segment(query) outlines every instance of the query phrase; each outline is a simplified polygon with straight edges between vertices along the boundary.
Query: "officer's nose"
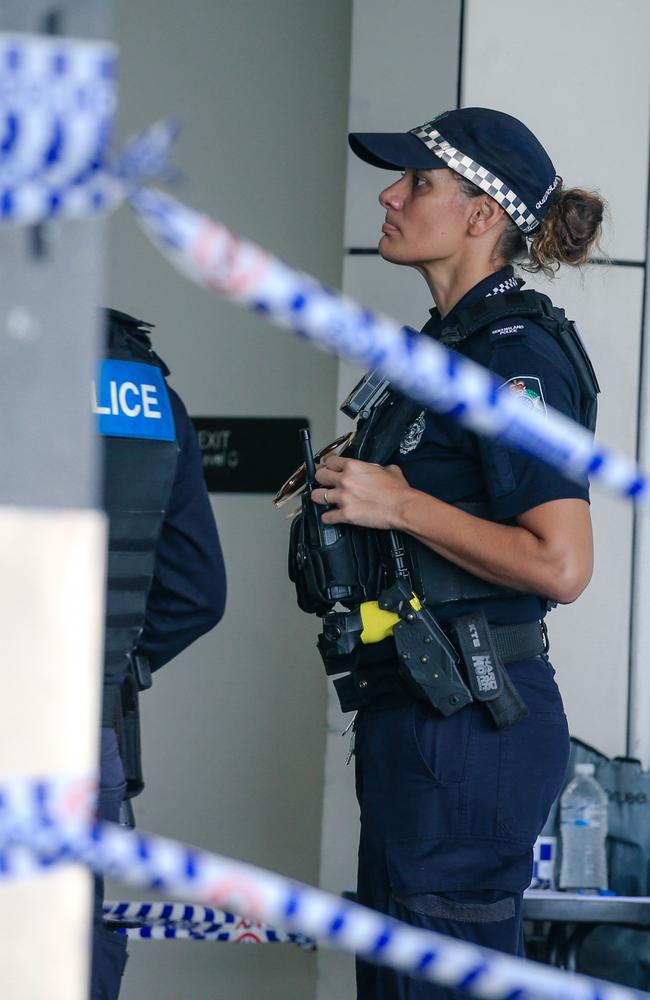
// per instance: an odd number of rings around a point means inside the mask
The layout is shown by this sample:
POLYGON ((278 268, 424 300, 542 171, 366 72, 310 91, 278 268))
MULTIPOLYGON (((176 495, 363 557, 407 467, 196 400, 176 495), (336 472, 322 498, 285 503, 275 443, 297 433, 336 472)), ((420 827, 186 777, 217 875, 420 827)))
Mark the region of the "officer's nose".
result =
POLYGON ((384 209, 401 209, 404 203, 405 189, 407 182, 407 175, 402 175, 398 180, 391 185, 380 192, 379 197, 379 202, 384 209))

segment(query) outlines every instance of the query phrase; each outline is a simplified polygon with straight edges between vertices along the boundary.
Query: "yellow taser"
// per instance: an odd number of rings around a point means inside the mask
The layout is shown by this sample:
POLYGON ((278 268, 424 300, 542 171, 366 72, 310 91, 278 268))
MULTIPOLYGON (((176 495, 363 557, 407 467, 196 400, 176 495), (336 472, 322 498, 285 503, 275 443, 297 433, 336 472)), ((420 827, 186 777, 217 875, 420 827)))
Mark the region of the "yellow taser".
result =
MULTIPOLYGON (((363 644, 370 644, 377 643, 392 636, 395 624, 400 621, 400 617, 397 613, 381 609, 377 601, 369 601, 361 604, 359 609, 363 627, 360 638, 363 644)), ((417 596, 413 594, 410 603, 415 611, 419 611, 423 608, 417 596)))

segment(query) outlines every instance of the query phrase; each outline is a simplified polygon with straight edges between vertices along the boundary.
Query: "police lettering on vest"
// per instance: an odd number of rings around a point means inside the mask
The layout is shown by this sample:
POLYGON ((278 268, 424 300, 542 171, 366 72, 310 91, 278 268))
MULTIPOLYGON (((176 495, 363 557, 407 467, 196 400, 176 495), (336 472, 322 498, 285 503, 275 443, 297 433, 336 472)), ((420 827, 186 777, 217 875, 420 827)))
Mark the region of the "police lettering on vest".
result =
POLYGON ((105 359, 100 364, 98 378, 92 382, 91 403, 93 412, 97 415, 99 433, 106 436, 145 438, 170 441, 175 437, 173 416, 168 394, 161 369, 153 365, 132 361, 105 359))

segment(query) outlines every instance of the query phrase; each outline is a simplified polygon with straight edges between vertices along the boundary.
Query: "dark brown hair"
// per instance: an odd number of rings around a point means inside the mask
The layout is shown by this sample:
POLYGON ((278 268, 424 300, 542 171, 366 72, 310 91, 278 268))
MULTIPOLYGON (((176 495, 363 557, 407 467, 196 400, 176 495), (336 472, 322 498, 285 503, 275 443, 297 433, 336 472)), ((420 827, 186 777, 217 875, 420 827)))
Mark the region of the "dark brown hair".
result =
MULTIPOLYGON (((587 262, 591 249, 596 245, 601 234, 601 225, 605 210, 605 203, 596 193, 577 188, 563 190, 560 178, 553 202, 539 226, 529 238, 531 243, 511 219, 495 247, 495 254, 509 263, 516 262, 525 270, 532 272, 541 272, 550 277, 558 270, 561 264, 580 266, 587 262)), ((485 193, 461 175, 456 174, 461 190, 472 199, 485 193)))

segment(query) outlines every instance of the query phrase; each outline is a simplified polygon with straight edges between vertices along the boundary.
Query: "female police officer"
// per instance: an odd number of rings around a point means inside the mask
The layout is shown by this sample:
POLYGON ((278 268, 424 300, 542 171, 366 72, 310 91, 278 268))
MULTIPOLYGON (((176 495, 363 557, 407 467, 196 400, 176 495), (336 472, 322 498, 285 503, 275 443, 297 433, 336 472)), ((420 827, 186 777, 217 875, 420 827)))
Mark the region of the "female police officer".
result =
MULTIPOLYGON (((384 696, 360 710, 356 723, 357 792, 361 811, 358 894, 360 902, 411 923, 512 953, 522 951, 521 897, 530 879, 531 848, 563 779, 568 755, 568 731, 561 701, 543 645, 528 655, 516 643, 506 671, 528 709, 527 716, 502 729, 477 701, 446 718, 408 692, 384 696)), ((387 466, 331 455, 319 467, 313 500, 330 506, 322 522, 394 530, 436 555, 438 567, 460 568, 487 596, 471 598, 471 588, 452 601, 435 599, 434 613, 443 626, 480 606, 492 631, 502 634, 541 620, 552 602, 571 603, 582 593, 592 573, 592 546, 587 483, 575 484, 530 458, 476 436, 444 416, 424 410, 410 423, 387 466)), ((596 196, 579 189, 565 190, 541 144, 518 119, 480 107, 446 112, 406 134, 351 134, 351 149, 369 164, 403 172, 378 198, 386 214, 378 251, 387 262, 414 267, 426 280, 436 305, 422 332, 437 339, 476 303, 515 302, 519 284, 510 262, 525 259, 528 269, 549 272, 561 264, 581 265, 598 235, 604 206, 596 196)), ((510 315, 456 337, 456 350, 495 371, 506 391, 543 414, 549 405, 578 421, 581 417, 580 374, 545 319, 510 309, 510 315)), ((449 991, 360 962, 357 995, 364 1000, 448 997, 449 991)))

